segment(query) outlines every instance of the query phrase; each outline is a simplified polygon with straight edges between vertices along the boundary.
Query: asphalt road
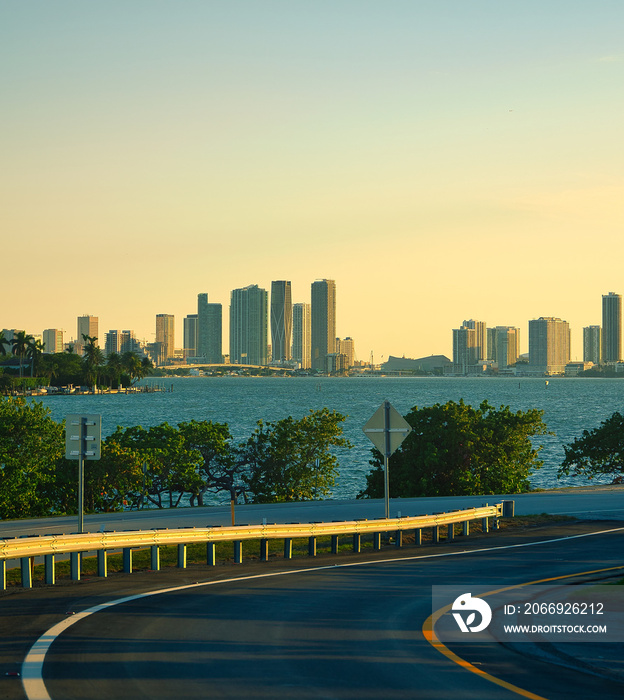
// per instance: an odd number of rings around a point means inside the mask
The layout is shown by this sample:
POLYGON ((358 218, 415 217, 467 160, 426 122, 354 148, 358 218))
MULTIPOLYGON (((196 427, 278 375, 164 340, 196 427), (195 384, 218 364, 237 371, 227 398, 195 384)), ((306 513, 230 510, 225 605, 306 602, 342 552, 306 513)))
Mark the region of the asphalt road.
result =
MULTIPOLYGON (((542 513, 558 514, 587 519, 624 520, 624 486, 569 489, 514 495, 477 496, 399 499, 391 499, 390 516, 411 516, 479 506, 487 502, 491 504, 507 500, 515 500, 515 515, 524 515, 542 513)), ((267 522, 287 523, 380 518, 384 516, 384 505, 382 500, 362 500, 340 501, 330 500, 289 504, 240 505, 235 508, 236 524, 261 524, 266 517, 267 522)), ((131 530, 164 527, 172 528, 196 526, 231 525, 231 511, 229 506, 197 508, 182 508, 167 510, 151 510, 89 515, 84 517, 85 531, 131 530)), ((58 517, 34 520, 0 521, 0 538, 36 534, 69 533, 77 531, 77 517, 58 517)))
MULTIPOLYGON (((306 562, 307 570, 296 572, 297 563, 248 567, 246 578, 224 579, 244 572, 224 567, 220 572, 221 580, 132 600, 93 614, 72 625, 52 643, 44 664, 45 683, 53 700, 105 698, 241 698, 331 698, 349 700, 370 698, 477 699, 481 700, 526 697, 555 699, 622 698, 624 684, 555 665, 547 660, 498 644, 460 645, 453 650, 481 670, 524 691, 509 690, 444 657, 424 639, 422 625, 431 612, 431 585, 447 583, 496 587, 624 564, 624 531, 563 540, 558 534, 598 531, 606 527, 591 522, 537 537, 539 544, 527 545, 527 536, 497 534, 436 548, 382 552, 363 561, 356 557, 333 559, 306 562)), ((86 601, 77 601, 73 610, 85 608, 86 601)))

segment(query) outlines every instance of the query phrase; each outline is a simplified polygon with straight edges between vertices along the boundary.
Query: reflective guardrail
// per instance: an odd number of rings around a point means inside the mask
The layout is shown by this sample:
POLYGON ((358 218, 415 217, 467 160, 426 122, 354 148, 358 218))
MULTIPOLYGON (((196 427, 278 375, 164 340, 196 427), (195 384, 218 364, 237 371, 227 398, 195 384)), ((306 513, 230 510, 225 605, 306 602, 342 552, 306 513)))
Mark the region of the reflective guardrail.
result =
MULTIPOLYGON (((359 551, 360 536, 373 533, 373 543, 376 550, 381 548, 381 532, 396 532, 396 544, 400 546, 403 531, 416 530, 416 542, 420 545, 422 528, 432 528, 434 543, 439 540, 439 527, 463 523, 463 535, 469 534, 469 522, 481 519, 483 530, 488 531, 488 518, 494 518, 496 528, 503 513, 503 503, 490 506, 419 516, 372 520, 359 520, 330 522, 248 525, 226 527, 216 526, 203 528, 157 529, 137 531, 107 532, 61 535, 28 536, 0 540, 0 590, 6 589, 7 561, 20 560, 22 587, 32 587, 32 572, 35 557, 44 557, 46 584, 55 583, 55 556, 70 554, 72 580, 80 579, 80 553, 96 552, 98 557, 98 576, 107 576, 106 557, 108 552, 122 550, 124 571, 132 573, 132 549, 151 548, 151 568, 157 571, 160 567, 159 546, 178 545, 178 566, 186 567, 186 545, 204 542, 207 546, 207 564, 215 564, 215 543, 227 541, 234 542, 235 562, 242 563, 242 542, 248 540, 261 540, 261 559, 268 560, 268 541, 272 539, 284 539, 284 557, 292 557, 292 539, 309 537, 309 555, 316 555, 316 538, 332 535, 332 552, 337 552, 338 536, 353 535, 354 550, 359 551)), ((448 540, 454 536, 454 527, 449 527, 447 533, 448 540)))

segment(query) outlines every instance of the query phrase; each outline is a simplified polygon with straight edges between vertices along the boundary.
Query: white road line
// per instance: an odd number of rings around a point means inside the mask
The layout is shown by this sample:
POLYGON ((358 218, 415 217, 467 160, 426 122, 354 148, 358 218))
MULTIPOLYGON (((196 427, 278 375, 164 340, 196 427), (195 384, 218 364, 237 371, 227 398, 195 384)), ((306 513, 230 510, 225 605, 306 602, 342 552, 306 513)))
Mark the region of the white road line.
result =
POLYGON ((94 606, 74 615, 69 616, 46 631, 31 647, 22 664, 21 677, 27 700, 52 700, 43 681, 43 665, 51 644, 67 629, 81 620, 93 614, 111 607, 135 600, 161 594, 207 586, 286 575, 306 573, 332 569, 411 561, 422 559, 439 558, 541 545, 624 531, 624 526, 607 530, 546 540, 510 545, 504 545, 436 554, 428 554, 371 561, 344 563, 287 571, 266 573, 184 585, 124 597, 94 606))

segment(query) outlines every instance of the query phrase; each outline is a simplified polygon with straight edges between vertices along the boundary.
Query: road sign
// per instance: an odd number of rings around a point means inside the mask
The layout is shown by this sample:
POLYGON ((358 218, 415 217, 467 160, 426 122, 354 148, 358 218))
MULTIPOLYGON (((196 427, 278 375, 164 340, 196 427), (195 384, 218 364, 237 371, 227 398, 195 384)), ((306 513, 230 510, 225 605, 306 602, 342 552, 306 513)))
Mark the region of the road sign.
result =
POLYGON ((391 405, 389 401, 384 401, 380 407, 364 426, 363 431, 383 456, 389 456, 394 453, 412 430, 411 427, 395 408, 391 405))
POLYGON ((101 456, 101 416, 96 414, 81 415, 77 414, 71 414, 66 417, 66 448, 65 457, 68 459, 74 459, 99 460, 101 456))
POLYGON ((66 417, 66 445, 65 458, 78 460, 78 533, 84 533, 84 460, 99 460, 101 456, 101 415, 95 414, 71 414, 66 417))
POLYGON ((384 482, 385 504, 385 517, 389 519, 389 458, 411 432, 411 427, 393 406, 386 400, 364 426, 363 431, 381 453, 384 459, 384 482))

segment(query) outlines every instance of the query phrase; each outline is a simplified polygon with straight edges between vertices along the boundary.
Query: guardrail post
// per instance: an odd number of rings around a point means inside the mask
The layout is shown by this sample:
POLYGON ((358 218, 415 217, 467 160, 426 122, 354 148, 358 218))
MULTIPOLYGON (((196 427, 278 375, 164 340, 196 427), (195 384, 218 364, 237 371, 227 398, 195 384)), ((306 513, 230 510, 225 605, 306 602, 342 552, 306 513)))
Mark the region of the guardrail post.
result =
POLYGON ((432 544, 436 544, 439 543, 439 527, 438 525, 434 525, 433 527, 432 525, 432 544))
POLYGON ((293 554, 291 553, 293 552, 292 545, 292 538, 285 538, 284 541, 284 559, 292 559, 293 554))
POLYGON ((361 534, 359 533, 354 533, 353 536, 353 552, 356 553, 360 553, 361 551, 361 534))
POLYGON ((178 551, 177 564, 178 568, 186 568, 187 564, 187 544, 178 544, 178 551))
POLYGON ((97 572, 99 577, 107 577, 107 550, 98 550, 97 555, 97 572))
POLYGON ((266 537, 260 540, 260 555, 261 561, 265 562, 269 560, 269 541, 266 537))
POLYGON ((133 553, 131 548, 123 548, 123 571, 126 573, 133 573, 133 553))
POLYGON ((32 588, 32 580, 31 557, 23 557, 20 559, 21 571, 21 583, 23 588, 32 588))
POLYGON ((483 518, 482 519, 482 531, 483 533, 487 533, 489 532, 489 528, 488 519, 489 518, 485 517, 483 518))
POLYGON ((374 533, 373 534, 373 548, 376 552, 377 551, 381 550, 381 534, 380 532, 376 532, 374 533))
POLYGON ((2 590, 6 590, 6 560, 2 559, 4 560, 0 560, 0 589, 2 590))
POLYGON ((464 536, 469 536, 470 532, 470 522, 469 520, 465 520, 462 524, 463 525, 462 534, 464 536))
POLYGON ((208 566, 215 566, 216 562, 216 544, 213 542, 207 542, 207 550, 206 557, 208 566))
POLYGON ((236 540, 234 543, 234 562, 238 564, 242 564, 243 554, 242 541, 236 540))
POLYGON ((71 580, 79 581, 81 578, 81 553, 77 552, 72 552, 70 555, 70 574, 71 580))
POLYGON ((45 579, 45 583, 49 585, 55 585, 55 554, 46 554, 44 557, 45 579))
POLYGON ((447 536, 447 540, 451 541, 454 540, 454 523, 449 523, 448 525, 447 536))
POLYGON ((339 544, 339 536, 337 535, 332 535, 331 538, 331 553, 334 554, 338 554, 339 544))
POLYGON ((309 556, 314 557, 316 556, 317 550, 317 540, 316 536, 311 536, 309 537, 308 548, 308 552, 309 556))
POLYGON ((415 545, 420 546, 422 545, 422 528, 417 528, 415 531, 415 545))
POLYGON ((494 530, 498 530, 500 526, 500 520, 498 517, 494 517, 492 526, 494 530))
POLYGON ((514 517, 515 507, 515 500, 503 500, 502 503, 502 517, 514 517))
POLYGON ((398 530, 395 534, 395 545, 398 549, 399 548, 403 546, 403 532, 402 530, 398 530))
POLYGON ((150 548, 151 551, 150 556, 150 566, 151 570, 156 571, 160 571, 160 553, 158 545, 152 545, 150 548))

